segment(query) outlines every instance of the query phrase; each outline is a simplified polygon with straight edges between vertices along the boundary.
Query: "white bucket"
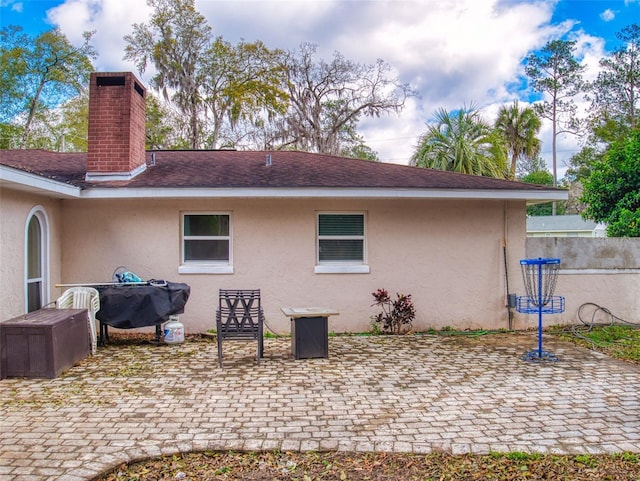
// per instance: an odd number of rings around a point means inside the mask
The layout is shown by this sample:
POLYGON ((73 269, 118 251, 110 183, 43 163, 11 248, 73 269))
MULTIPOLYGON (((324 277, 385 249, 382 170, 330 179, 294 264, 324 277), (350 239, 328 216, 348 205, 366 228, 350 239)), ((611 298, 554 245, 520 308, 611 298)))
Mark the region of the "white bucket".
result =
POLYGON ((179 316, 170 316, 168 321, 164 325, 163 331, 164 335, 164 339, 165 343, 170 344, 175 344, 184 342, 184 326, 179 320, 179 316))

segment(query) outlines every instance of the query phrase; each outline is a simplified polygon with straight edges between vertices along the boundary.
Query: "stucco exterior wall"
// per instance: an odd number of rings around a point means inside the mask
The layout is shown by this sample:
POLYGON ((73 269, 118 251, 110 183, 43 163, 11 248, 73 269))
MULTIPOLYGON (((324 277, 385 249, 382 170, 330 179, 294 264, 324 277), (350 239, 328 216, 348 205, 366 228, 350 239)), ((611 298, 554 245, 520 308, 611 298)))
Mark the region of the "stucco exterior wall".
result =
POLYGON ((189 333, 213 328, 218 288, 261 288, 268 327, 279 333, 288 333, 291 325, 279 309, 284 306, 324 306, 337 309, 341 315, 330 318, 330 332, 361 332, 370 330, 370 316, 376 313, 371 292, 384 287, 393 295, 397 292, 412 294, 417 311, 415 329, 449 326, 460 328, 507 328, 503 239, 506 238, 511 283, 519 283, 519 259, 524 256, 525 230, 524 202, 428 200, 342 200, 312 199, 160 200, 64 200, 62 277, 54 282, 72 283, 109 281, 115 268, 124 265, 144 279, 154 278, 186 283, 191 286, 191 296, 181 320, 189 333), (234 274, 178 274, 180 259, 180 214, 185 211, 231 212, 234 274), (318 211, 353 211, 366 213, 366 247, 370 274, 316 274, 314 270, 316 255, 316 215, 318 211))
MULTIPOLYGON (((61 275, 61 258, 60 229, 61 201, 4 188, 0 190, 1 217, 0 222, 0 284, 2 291, 0 298, 0 320, 10 319, 25 313, 25 234, 28 218, 33 209, 40 206, 45 214, 48 222, 48 270, 50 279, 59 279, 61 275)), ((58 290, 53 287, 54 282, 49 282, 49 290, 45 294, 44 304, 53 301, 57 298, 58 290)))
MULTIPOLYGON (((193 292, 181 319, 189 332, 200 332, 213 327, 218 288, 261 288, 268 325, 273 331, 288 333, 291 325, 279 309, 284 306, 328 306, 342 313, 329 319, 331 332, 360 332, 370 330, 370 316, 378 312, 372 305, 372 291, 384 287, 393 295, 397 292, 412 294, 418 314, 413 328, 509 328, 505 299, 504 237, 506 241, 510 292, 524 296, 519 260, 526 257, 560 257, 563 262, 555 293, 566 298, 566 313, 544 316, 544 325, 578 322, 578 309, 587 302, 601 305, 623 319, 637 322, 640 309, 640 244, 634 239, 530 239, 526 240, 523 202, 428 200, 275 200, 271 199, 217 200, 59 200, 4 188, 0 190, 1 217, 0 222, 0 286, 0 319, 11 318, 25 313, 25 227, 30 212, 39 205, 46 214, 49 233, 49 295, 45 302, 54 301, 65 289, 53 287, 58 283, 86 283, 110 281, 114 269, 122 264, 145 279, 155 278, 190 284, 193 292), (186 211, 231 212, 234 274, 180 275, 180 214, 186 211), (353 211, 366 213, 367 242, 366 249, 370 274, 316 274, 316 216, 318 211, 353 211)), ((519 329, 537 326, 537 316, 514 313, 511 327, 519 329)), ((582 315, 592 315, 587 308, 582 315)))

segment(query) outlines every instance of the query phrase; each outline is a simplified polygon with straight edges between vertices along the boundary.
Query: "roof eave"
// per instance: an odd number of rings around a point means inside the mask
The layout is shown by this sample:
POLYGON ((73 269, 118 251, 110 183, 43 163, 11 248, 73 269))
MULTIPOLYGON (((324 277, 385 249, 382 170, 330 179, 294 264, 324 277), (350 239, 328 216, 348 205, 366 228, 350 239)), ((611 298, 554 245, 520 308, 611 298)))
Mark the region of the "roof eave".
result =
POLYGON ((567 200, 569 192, 558 190, 504 190, 482 189, 429 189, 407 188, 318 188, 309 187, 249 188, 244 187, 214 188, 188 188, 184 187, 160 188, 123 188, 89 188, 82 191, 81 197, 95 199, 160 198, 293 198, 342 198, 365 199, 456 199, 479 200, 522 200, 530 204, 567 200))
POLYGON ((44 177, 42 175, 34 174, 10 167, 4 165, 0 165, 0 187, 5 187, 56 198, 80 198, 82 192, 81 188, 69 184, 44 177))
POLYGON ((455 199, 478 200, 524 200, 529 205, 554 201, 568 200, 568 191, 556 189, 542 190, 498 189, 396 188, 371 187, 367 188, 345 187, 207 187, 200 188, 192 187, 135 188, 131 187, 93 187, 83 188, 0 164, 0 186, 57 198, 116 199, 169 198, 280 198, 284 199, 321 198, 384 199, 455 199))

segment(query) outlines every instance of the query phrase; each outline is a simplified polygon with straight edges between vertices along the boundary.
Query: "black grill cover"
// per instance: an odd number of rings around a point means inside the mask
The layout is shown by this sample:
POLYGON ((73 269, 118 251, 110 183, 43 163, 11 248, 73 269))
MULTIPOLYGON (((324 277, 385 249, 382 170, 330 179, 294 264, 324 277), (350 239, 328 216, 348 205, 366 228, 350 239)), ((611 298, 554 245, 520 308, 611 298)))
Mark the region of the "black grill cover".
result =
POLYGON ((190 285, 179 283, 167 282, 166 286, 147 285, 125 286, 119 285, 96 287, 100 294, 100 309, 96 314, 96 318, 105 324, 116 328, 127 329, 158 325, 167 321, 170 315, 182 313, 190 294, 190 285))

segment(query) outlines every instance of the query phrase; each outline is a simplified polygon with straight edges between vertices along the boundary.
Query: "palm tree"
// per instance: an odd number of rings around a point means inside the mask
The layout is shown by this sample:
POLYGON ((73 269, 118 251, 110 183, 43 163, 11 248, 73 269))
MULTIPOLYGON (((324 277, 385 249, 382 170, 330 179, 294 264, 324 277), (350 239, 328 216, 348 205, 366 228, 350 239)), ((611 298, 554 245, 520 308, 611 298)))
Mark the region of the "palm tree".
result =
POLYGON ((517 161, 521 158, 527 158, 531 159, 537 157, 540 151, 541 141, 537 136, 541 127, 541 120, 531 107, 520 108, 517 99, 511 106, 504 106, 500 108, 497 119, 495 123, 495 127, 502 136, 511 162, 509 173, 509 178, 515 179, 517 161))
POLYGON ((504 148, 500 146, 501 139, 490 126, 482 118, 479 111, 473 106, 450 112, 440 108, 435 114, 435 123, 428 126, 428 130, 420 138, 418 147, 411 159, 411 165, 423 167, 491 177, 504 178, 506 160, 504 156, 504 148))

